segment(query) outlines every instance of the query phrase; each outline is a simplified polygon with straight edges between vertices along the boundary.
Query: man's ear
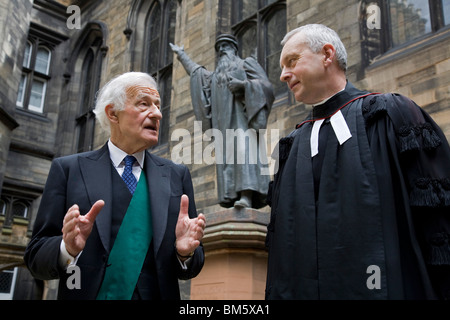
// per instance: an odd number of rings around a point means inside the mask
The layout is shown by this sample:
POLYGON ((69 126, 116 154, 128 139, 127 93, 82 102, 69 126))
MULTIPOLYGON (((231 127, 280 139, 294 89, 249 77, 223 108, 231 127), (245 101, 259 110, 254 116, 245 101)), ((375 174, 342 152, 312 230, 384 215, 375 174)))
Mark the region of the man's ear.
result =
POLYGON ((109 104, 105 107, 105 113, 108 118, 111 122, 116 123, 118 122, 117 111, 115 110, 113 105, 109 104))
POLYGON ((331 44, 325 44, 322 49, 322 52, 324 56, 324 65, 326 66, 330 66, 333 62, 335 58, 336 52, 336 51, 335 47, 331 44))

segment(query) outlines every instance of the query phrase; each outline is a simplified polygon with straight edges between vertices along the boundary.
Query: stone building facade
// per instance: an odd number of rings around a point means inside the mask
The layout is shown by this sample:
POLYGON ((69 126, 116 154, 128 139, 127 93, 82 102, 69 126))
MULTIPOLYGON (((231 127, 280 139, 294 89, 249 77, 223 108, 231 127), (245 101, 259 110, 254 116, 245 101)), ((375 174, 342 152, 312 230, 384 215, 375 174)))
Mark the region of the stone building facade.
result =
POLYGON ((96 123, 92 111, 97 90, 113 76, 128 71, 146 71, 157 78, 162 99, 163 122, 161 128, 160 144, 150 151, 161 156, 186 163, 191 170, 198 211, 206 214, 208 225, 205 236, 206 263, 198 279, 181 283, 184 299, 264 299, 266 251, 264 247, 265 225, 268 220, 269 208, 239 212, 226 211, 218 205, 215 165, 193 160, 195 150, 202 150, 210 143, 200 134, 196 135, 196 122, 190 99, 189 76, 170 50, 169 42, 182 46, 194 61, 212 71, 217 61, 214 45, 216 36, 222 33, 232 33, 238 37, 241 57, 254 56, 266 71, 277 95, 269 117, 267 143, 268 154, 272 151, 278 139, 291 131, 309 112, 305 106, 296 102, 285 86, 279 82, 279 60, 281 37, 288 31, 306 23, 321 23, 337 30, 348 50, 348 79, 362 89, 381 92, 398 92, 411 98, 430 113, 450 139, 450 3, 445 0, 432 1, 410 0, 352 0, 334 1, 312 0, 108 0, 62 0, 58 1, 30 0, 11 1, 0 0, 0 289, 0 299, 53 299, 56 295, 55 282, 43 282, 32 278, 23 264, 23 253, 29 238, 52 158, 99 148, 108 139, 96 123), (183 142, 176 137, 176 129, 188 129, 192 138, 183 142), (175 151, 181 142, 191 147, 188 153, 181 155, 175 151))

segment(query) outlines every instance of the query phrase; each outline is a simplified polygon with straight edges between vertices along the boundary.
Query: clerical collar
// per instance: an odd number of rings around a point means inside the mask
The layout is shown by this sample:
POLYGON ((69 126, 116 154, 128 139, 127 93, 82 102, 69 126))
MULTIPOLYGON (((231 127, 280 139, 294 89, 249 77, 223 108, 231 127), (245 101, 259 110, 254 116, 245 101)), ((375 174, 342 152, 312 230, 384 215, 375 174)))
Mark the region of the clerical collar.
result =
POLYGON ((345 90, 345 87, 339 91, 331 96, 315 104, 304 104, 308 107, 315 108, 324 104, 329 100, 335 96, 336 95, 345 90))
POLYGON ((350 130, 340 109, 353 99, 365 93, 355 88, 351 83, 348 82, 345 88, 331 97, 314 106, 309 118, 297 126, 298 129, 303 124, 307 122, 313 122, 310 140, 311 158, 318 154, 319 132, 323 122, 326 118, 330 118, 330 122, 337 139, 341 145, 346 141, 352 137, 350 130))
POLYGON ((331 97, 320 103, 315 105, 312 110, 310 115, 310 119, 314 120, 329 117, 335 113, 338 109, 346 103, 355 98, 364 94, 368 93, 368 92, 360 90, 354 87, 351 83, 347 81, 346 87, 342 90, 331 97))

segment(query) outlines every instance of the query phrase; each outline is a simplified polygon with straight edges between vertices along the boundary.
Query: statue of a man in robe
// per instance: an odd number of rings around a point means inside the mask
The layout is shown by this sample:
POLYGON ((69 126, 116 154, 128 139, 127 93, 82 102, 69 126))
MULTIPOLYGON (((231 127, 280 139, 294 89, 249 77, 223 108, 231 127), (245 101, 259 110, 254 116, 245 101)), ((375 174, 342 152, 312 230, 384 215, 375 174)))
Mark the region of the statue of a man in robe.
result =
POLYGON ((267 171, 267 154, 263 152, 254 152, 254 150, 266 150, 259 140, 260 129, 265 129, 274 98, 273 88, 264 70, 253 57, 240 58, 238 54, 238 43, 235 37, 229 34, 223 34, 216 37, 215 49, 219 56, 218 64, 215 71, 209 71, 192 61, 181 46, 169 44, 190 77, 190 86, 192 103, 197 120, 202 121, 203 130, 210 128, 219 129, 223 138, 222 153, 216 152, 217 182, 219 202, 222 207, 251 208, 257 209, 266 205, 266 198, 270 177, 267 171), (236 139, 234 136, 244 133, 248 143, 242 143, 242 139, 236 139), (230 129, 234 129, 235 135, 230 135, 230 129), (239 159, 244 153, 245 161, 239 159), (224 159, 217 159, 220 155, 224 159))

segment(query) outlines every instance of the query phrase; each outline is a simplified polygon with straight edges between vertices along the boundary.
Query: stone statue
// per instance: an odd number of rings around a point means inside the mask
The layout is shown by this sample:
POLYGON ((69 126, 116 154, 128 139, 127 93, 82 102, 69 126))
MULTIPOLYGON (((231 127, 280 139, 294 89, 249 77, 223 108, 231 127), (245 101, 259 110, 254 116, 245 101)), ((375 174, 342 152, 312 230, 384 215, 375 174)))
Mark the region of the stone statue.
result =
POLYGON ((246 156, 245 161, 239 161, 239 156, 249 153, 250 147, 258 146, 258 150, 262 147, 259 140, 260 129, 265 129, 274 98, 273 88, 265 72, 255 59, 251 57, 241 59, 238 54, 238 43, 234 35, 222 34, 216 38, 215 49, 219 56, 218 64, 214 72, 208 70, 192 61, 182 47, 170 44, 172 49, 190 77, 190 85, 191 97, 195 115, 197 120, 202 122, 202 129, 211 128, 220 130, 223 138, 222 159, 217 159, 218 153, 216 152, 217 181, 219 202, 222 207, 251 208, 257 209, 267 205, 265 201, 270 178, 268 173, 263 173, 263 167, 268 165, 266 152, 257 152, 256 161, 254 155, 246 156), (247 144, 229 135, 230 129, 234 129, 238 133, 246 132, 245 137, 249 140, 247 144), (234 150, 230 150, 229 145, 233 146, 234 150))

